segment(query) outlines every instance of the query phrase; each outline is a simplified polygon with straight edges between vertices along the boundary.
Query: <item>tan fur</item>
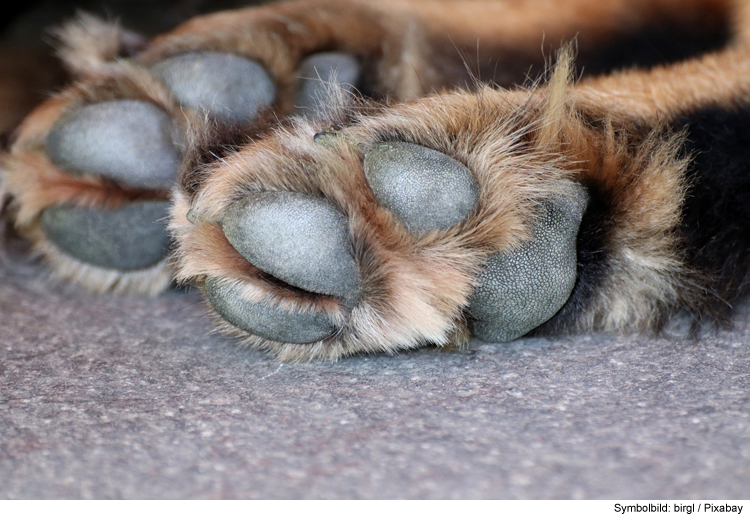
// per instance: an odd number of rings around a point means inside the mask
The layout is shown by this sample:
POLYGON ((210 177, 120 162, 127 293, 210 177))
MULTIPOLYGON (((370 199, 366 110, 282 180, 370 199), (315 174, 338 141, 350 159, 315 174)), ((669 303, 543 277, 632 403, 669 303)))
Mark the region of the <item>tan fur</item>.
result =
MULTIPOLYGON (((522 141, 524 135, 536 129, 542 116, 535 115, 531 100, 512 105, 503 92, 487 90, 478 95, 435 96, 407 106, 392 106, 386 114, 373 116, 364 125, 346 130, 346 137, 323 146, 312 141, 317 129, 301 122, 214 164, 211 178, 192 199, 181 193, 176 196, 173 227, 180 279, 202 280, 209 277, 243 282, 249 288, 257 288, 255 276, 238 276, 230 262, 239 257, 215 227, 225 208, 250 192, 274 190, 324 195, 347 215, 364 285, 361 301, 353 308, 344 327, 332 338, 310 345, 281 344, 250 336, 250 344, 273 350, 283 361, 326 357, 331 359, 362 350, 381 350, 389 352, 428 343, 448 345, 450 339, 464 334, 463 314, 480 265, 491 252, 510 250, 529 236, 529 220, 535 218, 536 204, 560 193, 559 181, 573 177, 565 161, 556 153, 550 154, 522 141), (378 205, 367 186, 362 167, 362 153, 383 130, 444 152, 465 163, 478 179, 481 191, 479 208, 463 224, 451 229, 414 239, 389 212, 378 205), (181 215, 190 207, 193 227, 181 215), (450 140, 454 133, 460 140, 450 140)), ((301 302, 295 309, 308 310, 310 305, 301 302)))
MULTIPOLYGON (((565 52, 548 86, 528 92, 493 90, 435 96, 407 104, 391 106, 384 112, 357 119, 322 147, 312 140, 318 129, 302 122, 249 146, 212 167, 210 178, 196 195, 178 197, 176 243, 190 248, 179 252, 180 279, 202 282, 206 277, 226 278, 227 269, 219 261, 210 269, 200 267, 210 260, 195 249, 208 246, 201 238, 206 225, 217 225, 225 209, 248 193, 263 191, 290 191, 325 196, 349 217, 352 240, 366 287, 341 332, 322 342, 306 345, 284 344, 250 336, 247 342, 273 351, 282 361, 338 356, 364 350, 393 350, 422 343, 445 344, 453 333, 461 333, 464 311, 481 261, 493 250, 506 251, 528 236, 529 220, 535 218, 534 205, 560 192, 555 184, 569 178, 597 187, 612 206, 608 244, 611 254, 605 279, 586 311, 577 318, 577 330, 630 332, 651 329, 657 314, 674 311, 694 293, 688 271, 682 267, 677 231, 685 192, 687 160, 677 157, 681 134, 664 130, 660 113, 666 117, 701 104, 712 95, 699 86, 667 81, 667 69, 623 74, 622 91, 632 86, 651 86, 651 98, 634 90, 641 100, 630 108, 631 116, 614 114, 602 127, 591 127, 578 117, 603 110, 610 96, 595 80, 578 87, 570 86, 570 54, 565 52), (373 142, 390 137, 439 150, 466 164, 479 181, 482 198, 474 216, 459 227, 421 237, 410 236, 393 217, 376 203, 363 177, 362 156, 373 142), (202 229, 192 229, 178 218, 188 206, 202 229)), ((741 49, 680 65, 676 70, 699 71, 709 66, 723 67, 725 92, 740 96, 746 93, 741 49)), ((248 283, 248 279, 231 275, 235 285, 248 283)), ((228 262, 234 250, 227 244, 223 249, 228 262)), ((223 322, 231 333, 245 335, 223 322)), ((613 108, 618 109, 619 98, 611 98, 613 108)), ((300 303, 298 310, 311 309, 300 303)), ((222 238, 217 230, 211 237, 222 238)))
MULTIPOLYGON (((93 174, 70 174, 56 167, 46 155, 45 144, 48 132, 61 116, 87 104, 112 100, 135 99, 151 102, 166 111, 179 126, 187 129, 189 120, 202 121, 202 117, 195 112, 183 111, 159 82, 154 79, 148 71, 130 62, 103 63, 91 59, 84 72, 91 75, 62 93, 47 100, 28 117, 16 132, 16 139, 9 154, 2 157, 2 177, 6 191, 14 197, 13 206, 16 227, 34 243, 34 251, 41 255, 53 270, 53 275, 63 280, 77 283, 95 293, 114 292, 122 294, 152 295, 163 291, 171 281, 171 270, 163 264, 137 272, 122 273, 81 263, 57 250, 46 238, 40 226, 40 216, 45 207, 57 204, 69 204, 106 209, 111 209, 136 200, 166 199, 168 195, 163 192, 121 188, 93 174)), ((105 38, 106 27, 112 32, 108 41, 115 41, 123 35, 116 25, 95 27, 100 38, 105 38)))
POLYGON ((126 272, 100 268, 81 262, 67 255, 56 248, 53 244, 46 240, 40 228, 36 226, 26 232, 30 239, 35 242, 34 251, 42 257, 48 265, 52 275, 55 279, 68 283, 78 284, 88 291, 95 294, 110 293, 122 295, 156 296, 163 292, 172 281, 173 271, 168 261, 162 261, 151 267, 145 269, 126 272))
POLYGON ((490 254, 515 248, 530 238, 539 205, 563 192, 565 182, 573 180, 598 188, 612 210, 606 244, 611 256, 603 283, 576 323, 576 330, 641 331, 654 325, 654 312, 672 312, 695 293, 691 275, 683 268, 676 231, 686 190, 686 161, 676 155, 682 140, 681 132, 665 129, 667 119, 706 104, 729 106, 749 101, 750 53, 747 48, 750 2, 726 0, 566 0, 562 2, 547 0, 384 0, 376 4, 362 1, 300 0, 199 17, 154 40, 144 52, 127 61, 120 58, 123 47, 141 45, 118 27, 84 17, 61 30, 61 57, 82 79, 38 108, 24 123, 3 166, 4 184, 15 201, 16 221, 60 276, 98 291, 153 294, 169 282, 169 265, 129 274, 97 269, 65 256, 43 237, 38 217, 48 205, 69 203, 106 208, 162 195, 114 187, 95 175, 68 174, 53 166, 43 151, 47 133, 60 117, 86 104, 123 99, 149 100, 168 113, 187 138, 212 125, 197 112, 180 107, 148 69, 168 57, 194 51, 222 51, 259 61, 279 90, 272 110, 283 117, 292 110, 297 64, 309 54, 332 49, 353 54, 365 66, 373 95, 403 102, 379 106, 334 94, 329 117, 315 122, 290 119, 270 134, 211 164, 191 168, 174 194, 171 228, 177 247, 173 260, 179 280, 201 284, 210 277, 241 288, 245 297, 301 311, 326 311, 341 329, 326 341, 305 345, 277 343, 246 334, 217 318, 225 331, 243 337, 248 344, 272 350, 281 361, 339 357, 361 351, 394 351, 423 344, 460 345, 468 336, 466 308, 480 268, 490 254), (223 237, 219 223, 226 208, 254 191, 284 190, 326 197, 347 216, 354 253, 362 275, 364 293, 356 307, 284 285, 246 262, 223 237), (442 152, 464 163, 479 181, 479 206, 461 225, 415 238, 375 200, 363 175, 362 160, 369 147, 386 138, 416 143, 442 152), (730 49, 681 64, 644 71, 629 71, 575 83, 571 49, 564 50, 547 85, 512 91, 472 85, 472 91, 435 92, 479 77, 510 83, 520 82, 543 48, 577 36, 577 50, 583 59, 622 36, 667 22, 702 32, 714 31, 726 16, 733 16, 734 42, 730 49), (312 141, 315 133, 332 132, 324 145, 312 141), (495 60, 497 76, 481 69, 495 60))
POLYGON ((5 166, 3 187, 16 198, 19 226, 26 231, 44 207, 58 203, 75 203, 108 207, 151 195, 119 189, 101 182, 96 175, 66 174, 45 161, 44 144, 47 132, 61 116, 81 106, 109 100, 132 99, 150 101, 166 111, 182 130, 201 125, 203 117, 188 109, 181 109, 158 81, 149 74, 149 67, 169 56, 196 50, 229 52, 260 61, 269 73, 280 92, 273 110, 282 116, 292 109, 296 68, 301 59, 313 52, 331 49, 347 52, 376 67, 368 74, 375 95, 385 95, 396 100, 410 100, 468 78, 464 60, 484 65, 499 61, 494 70, 507 82, 521 81, 527 66, 518 67, 518 60, 531 62, 540 55, 541 41, 554 43, 577 36, 579 53, 586 54, 612 35, 664 20, 677 21, 687 27, 700 23, 709 29, 733 3, 721 0, 619 0, 611 2, 530 0, 524 3, 512 0, 387 0, 376 4, 362 1, 303 0, 213 14, 193 19, 167 34, 155 39, 142 53, 127 61, 120 57, 144 46, 144 41, 113 23, 105 23, 85 13, 55 33, 61 44, 58 53, 71 71, 82 78, 74 86, 44 103, 26 119, 19 131, 5 166), (504 72, 513 72, 512 78, 503 77, 504 72), (626 26, 621 23, 626 15, 630 21, 626 26))
POLYGON ((87 13, 80 13, 74 20, 53 31, 53 35, 59 40, 58 55, 70 72, 80 76, 99 74, 115 66, 116 60, 122 56, 124 52, 145 46, 145 39, 131 32, 125 30, 116 22, 109 23, 87 13))

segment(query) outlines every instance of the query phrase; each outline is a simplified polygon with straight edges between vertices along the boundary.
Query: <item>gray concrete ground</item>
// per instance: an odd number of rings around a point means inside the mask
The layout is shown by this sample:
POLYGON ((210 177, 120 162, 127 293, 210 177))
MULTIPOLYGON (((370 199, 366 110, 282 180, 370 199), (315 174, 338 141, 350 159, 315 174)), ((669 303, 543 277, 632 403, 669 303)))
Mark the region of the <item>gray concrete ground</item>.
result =
POLYGON ((392 357, 381 355, 351 358, 337 363, 277 364, 261 352, 238 348, 235 342, 210 333, 197 294, 174 291, 155 299, 95 297, 42 280, 43 267, 13 249, 0 267, 0 498, 750 498, 750 310, 741 310, 735 329, 693 341, 675 338, 585 336, 559 339, 527 339, 499 346, 476 341, 466 354, 424 348, 392 357))

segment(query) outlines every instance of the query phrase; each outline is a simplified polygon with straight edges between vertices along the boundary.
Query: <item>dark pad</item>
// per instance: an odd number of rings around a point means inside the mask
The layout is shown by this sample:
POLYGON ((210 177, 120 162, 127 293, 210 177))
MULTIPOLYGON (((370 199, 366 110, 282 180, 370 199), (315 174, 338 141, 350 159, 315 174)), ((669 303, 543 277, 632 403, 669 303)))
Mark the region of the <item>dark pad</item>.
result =
POLYGON ((205 284, 206 293, 209 301, 225 320, 241 329, 264 338, 282 342, 297 343, 308 343, 321 340, 332 334, 335 330, 335 326, 326 314, 285 310, 279 306, 261 302, 252 302, 242 297, 240 289, 216 280, 208 279, 205 284))
POLYGON ((411 233, 420 234, 452 227, 464 220, 475 209, 479 195, 479 189, 471 172, 460 162, 438 151, 414 144, 399 142, 386 142, 375 145, 365 156, 364 165, 367 181, 379 203, 396 215, 411 233))
POLYGON ((231 207, 223 217, 222 226, 226 238, 241 255, 258 268, 289 284, 308 291, 340 297, 352 305, 360 296, 361 280, 357 264, 353 258, 347 219, 332 203, 323 198, 291 192, 261 192, 253 195, 231 207))
POLYGON ((45 209, 41 217, 42 227, 49 240, 64 252, 81 261, 103 268, 127 271, 149 268, 164 259, 168 251, 170 239, 166 230, 166 221, 169 211, 169 202, 163 201, 131 203, 115 210, 103 210, 66 206, 52 206, 45 209))
POLYGON ((480 338, 488 341, 503 342, 512 340, 522 336, 551 318, 565 304, 575 284, 577 273, 576 241, 581 219, 587 203, 587 194, 583 187, 575 183, 570 183, 570 193, 542 206, 542 214, 533 232, 533 239, 520 247, 507 253, 497 253, 489 259, 478 279, 478 285, 470 300, 469 313, 473 320, 473 331, 480 338))
POLYGON ((53 126, 48 135, 46 145, 47 152, 53 162, 63 169, 75 173, 85 173, 103 176, 124 187, 154 190, 167 190, 174 184, 182 158, 175 146, 176 132, 168 115, 155 105, 141 101, 121 100, 89 105, 65 115, 53 126))
POLYGON ((225 122, 240 122, 253 120, 260 110, 272 104, 276 95, 276 87, 262 66, 256 62, 240 56, 214 52, 200 52, 175 56, 165 60, 154 67, 154 72, 165 84, 180 103, 188 107, 201 110, 225 122))
POLYGON ((360 66, 356 59, 348 54, 335 52, 312 54, 302 62, 299 68, 297 90, 295 96, 295 109, 294 114, 313 119, 321 116, 325 112, 326 94, 332 84, 347 90, 354 90, 360 74, 360 66))

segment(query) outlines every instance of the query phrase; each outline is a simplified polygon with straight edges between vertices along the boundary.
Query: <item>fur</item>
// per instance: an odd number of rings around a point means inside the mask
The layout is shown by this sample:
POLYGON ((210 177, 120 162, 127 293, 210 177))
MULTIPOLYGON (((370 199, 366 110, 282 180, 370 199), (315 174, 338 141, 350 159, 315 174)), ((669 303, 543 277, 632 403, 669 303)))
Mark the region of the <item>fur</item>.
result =
POLYGON ((322 342, 301 345, 276 342, 245 334, 214 314, 220 328, 251 345, 270 350, 281 360, 333 359, 361 351, 386 351, 428 344, 463 346, 469 337, 467 305, 482 263, 494 252, 510 250, 528 240, 540 204, 559 194, 564 181, 580 181, 592 197, 578 235, 578 279, 566 306, 534 333, 547 335, 571 332, 637 332, 657 330, 676 313, 688 313, 697 324, 726 322, 734 304, 747 295, 750 252, 747 241, 747 143, 743 126, 750 105, 750 2, 726 0, 511 1, 387 0, 375 6, 357 1, 303 0, 200 17, 153 41, 129 61, 119 57, 142 44, 119 28, 83 18, 61 32, 63 57, 81 80, 34 111, 20 128, 3 170, 18 227, 29 236, 59 275, 98 292, 154 293, 166 286, 173 269, 179 281, 202 285, 208 277, 241 288, 245 297, 301 311, 327 311, 341 330, 322 342), (152 102, 169 114, 185 135, 185 162, 179 186, 174 190, 171 229, 176 244, 171 263, 142 273, 108 275, 67 258, 46 241, 38 223, 41 211, 51 204, 74 203, 105 208, 136 200, 164 198, 157 193, 118 188, 93 175, 70 175, 53 166, 43 151, 47 131, 63 114, 88 103, 133 98, 152 102), (363 282, 362 298, 355 307, 290 286, 252 266, 228 243, 219 226, 225 209, 248 194, 265 190, 295 191, 325 197, 345 213, 363 282), (479 181, 480 205, 460 226, 415 238, 375 201, 364 176, 362 160, 370 145, 384 141, 405 141, 438 150, 465 164, 479 181), (273 108, 251 125, 227 128, 177 104, 148 68, 169 56, 196 50, 232 52, 261 62, 279 89, 273 108), (283 118, 292 108, 296 64, 311 52, 341 50, 357 56, 364 70, 358 97, 331 90, 327 116, 315 121, 283 118), (672 33, 689 39, 687 48, 644 56, 637 45, 626 57, 613 52, 613 44, 672 33), (540 70, 541 48, 577 36, 578 60, 569 46, 563 49, 547 82, 525 83, 527 74, 540 70), (678 59, 683 62, 576 79, 579 74, 678 59), (482 82, 527 86, 510 89, 482 82), (327 135, 325 142, 314 141, 319 132, 327 135))

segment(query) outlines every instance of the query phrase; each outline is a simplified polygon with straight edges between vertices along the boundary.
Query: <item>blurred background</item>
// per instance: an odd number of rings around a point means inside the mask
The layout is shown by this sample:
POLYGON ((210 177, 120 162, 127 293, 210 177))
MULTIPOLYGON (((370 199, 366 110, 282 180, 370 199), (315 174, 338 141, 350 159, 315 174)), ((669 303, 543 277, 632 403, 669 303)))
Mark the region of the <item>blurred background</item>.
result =
POLYGON ((119 20, 124 27, 149 37, 168 30, 191 17, 208 12, 262 3, 262 1, 242 0, 30 0, 23 2, 6 4, 0 17, 0 146, 6 147, 13 129, 23 117, 49 94, 68 80, 54 52, 51 30, 73 17, 78 11, 85 11, 109 20, 119 20))

